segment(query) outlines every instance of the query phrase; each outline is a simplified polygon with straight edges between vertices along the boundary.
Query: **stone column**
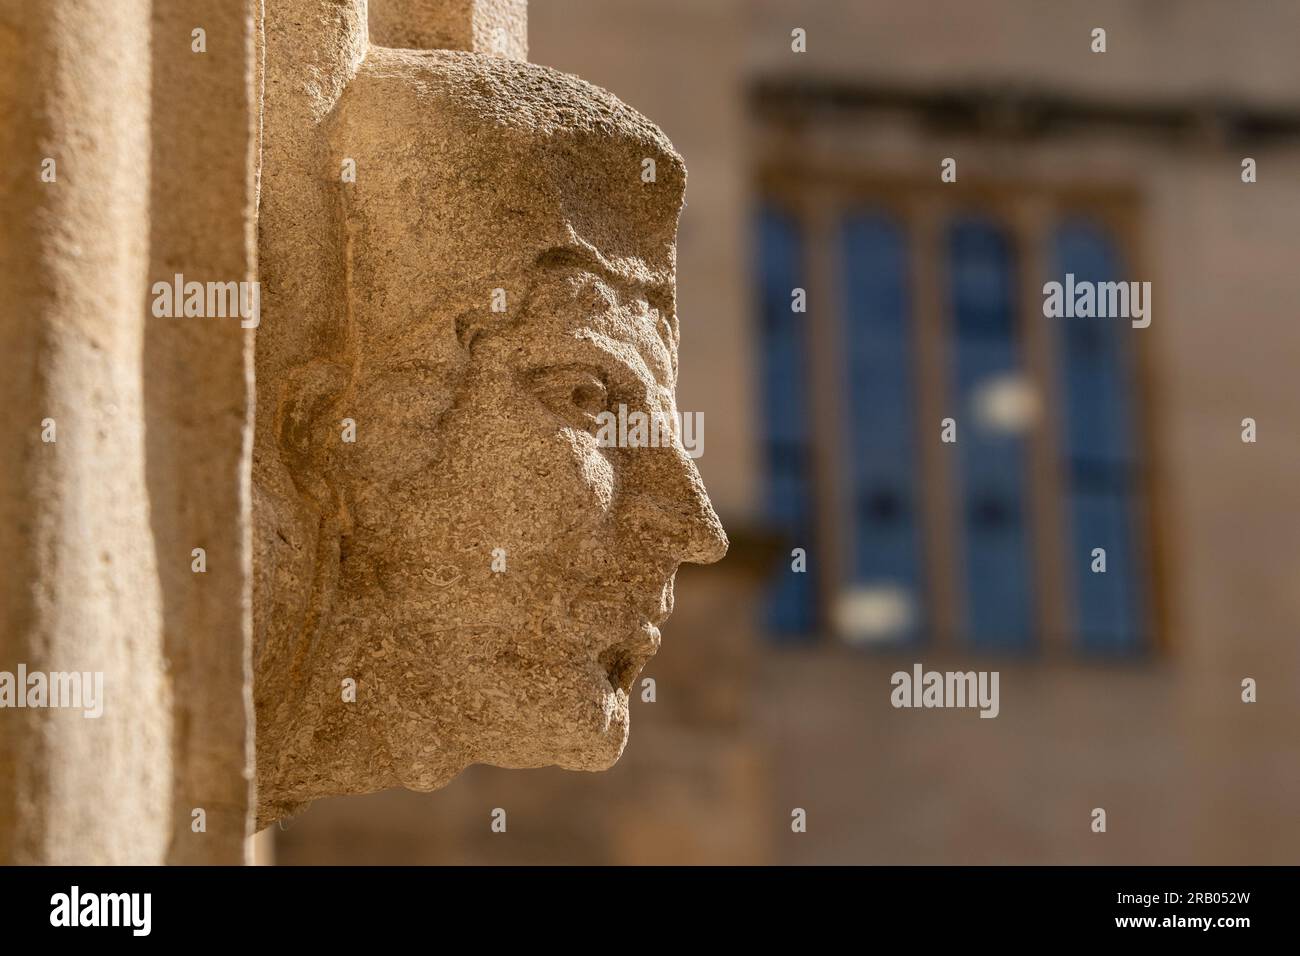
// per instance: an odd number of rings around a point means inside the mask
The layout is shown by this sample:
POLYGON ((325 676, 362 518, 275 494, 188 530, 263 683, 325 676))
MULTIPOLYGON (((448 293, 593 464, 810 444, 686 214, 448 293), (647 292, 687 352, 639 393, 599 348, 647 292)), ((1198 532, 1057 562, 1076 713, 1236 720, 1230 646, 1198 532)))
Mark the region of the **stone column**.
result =
POLYGON ((0 406, 5 409, 0 477, 0 670, 103 674, 102 716, 91 719, 75 708, 0 708, 0 863, 241 862, 249 801, 247 452, 249 403, 248 336, 237 319, 153 318, 150 285, 178 273, 200 281, 252 278, 253 144, 251 3, 127 0, 51 0, 38 6, 6 0, 0 6, 0 203, 0 348, 11 363, 0 381, 0 406), (207 573, 191 573, 192 548, 205 548, 207 573), (205 832, 191 828, 192 809, 205 810, 205 832), (194 29, 203 29, 205 53, 195 50, 194 29))
POLYGON ((149 253, 149 4, 143 0, 88 4, 52 0, 39 12, 16 2, 6 4, 0 34, 3 83, 4 226, 0 259, 0 346, 12 365, 1 381, 7 451, 0 463, 0 549, 8 572, 0 578, 0 671, 102 671, 106 699, 103 717, 91 720, 74 710, 3 710, 0 719, 0 859, 12 863, 151 863, 165 857, 169 826, 140 827, 140 820, 170 819, 170 694, 163 677, 162 606, 146 491, 143 357, 149 253))
MULTIPOLYGON (((158 318, 149 309, 144 347, 148 491, 163 603, 164 650, 172 683, 173 748, 172 837, 167 863, 244 863, 252 793, 250 475, 252 430, 252 350, 261 317, 158 318), (204 548, 206 572, 193 572, 193 549, 204 548), (203 810, 206 830, 195 833, 195 809, 203 810)), ((155 0, 152 20, 150 282, 164 281, 178 273, 201 282, 256 281, 256 174, 260 96, 253 13, 260 0, 155 0), (195 29, 203 29, 205 53, 195 53, 195 29)))

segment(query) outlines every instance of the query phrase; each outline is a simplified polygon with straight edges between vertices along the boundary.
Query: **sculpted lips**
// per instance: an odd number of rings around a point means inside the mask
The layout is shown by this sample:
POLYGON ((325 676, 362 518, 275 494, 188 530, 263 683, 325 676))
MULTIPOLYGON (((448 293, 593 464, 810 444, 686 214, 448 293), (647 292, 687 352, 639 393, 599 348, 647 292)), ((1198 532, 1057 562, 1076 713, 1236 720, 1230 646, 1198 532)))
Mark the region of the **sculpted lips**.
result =
POLYGON ((612 690, 621 689, 630 696, 633 684, 638 674, 659 649, 661 642, 660 625, 671 615, 674 603, 672 567, 661 580, 665 582, 650 599, 635 602, 630 608, 627 604, 605 606, 605 611, 622 619, 621 626, 600 629, 620 636, 599 653, 597 660, 612 690))
POLYGON ((661 639, 659 628, 647 622, 642 624, 637 630, 621 641, 607 648, 600 654, 598 659, 612 688, 621 689, 627 694, 631 694, 632 684, 639 672, 658 650, 661 639))

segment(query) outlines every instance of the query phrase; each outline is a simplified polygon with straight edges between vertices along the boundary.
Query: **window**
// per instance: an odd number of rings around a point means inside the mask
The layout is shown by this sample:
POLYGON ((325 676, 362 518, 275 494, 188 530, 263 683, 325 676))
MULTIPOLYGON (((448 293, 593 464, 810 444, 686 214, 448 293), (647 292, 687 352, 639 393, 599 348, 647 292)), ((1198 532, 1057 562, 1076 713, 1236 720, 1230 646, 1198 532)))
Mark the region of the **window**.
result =
POLYGON ((960 515, 963 544, 967 636, 974 646, 993 649, 1023 650, 1031 646, 1033 629, 1032 580, 1028 509, 1026 443, 1020 423, 1002 409, 1027 381, 1018 326, 1016 295, 1017 271, 1011 239, 997 223, 981 218, 961 218, 949 227, 946 249, 951 300, 947 310, 953 360, 951 387, 957 409, 960 515))
MULTIPOLYGON (((793 546, 808 549, 807 572, 794 573, 787 558, 773 576, 766 615, 769 633, 782 642, 817 639, 823 633, 874 646, 957 644, 993 653, 1032 655, 1060 636, 1073 654, 1129 656, 1150 647, 1148 558, 1137 365, 1138 331, 1117 319, 1043 317, 1041 285, 1070 271, 1081 281, 1130 280, 1120 241, 1124 216, 1083 217, 1069 195, 1048 196, 1036 217, 1022 217, 993 191, 970 205, 927 187, 837 185, 807 191, 807 179, 777 179, 758 218, 766 516, 793 546), (807 290, 807 312, 791 309, 796 287, 807 290), (956 442, 943 442, 943 418, 954 419, 956 442)), ((1121 193, 1101 204, 1107 211, 1128 202, 1121 193)))
POLYGON ((925 627, 918 490, 917 426, 913 398, 915 387, 909 306, 906 234, 898 222, 882 211, 858 211, 843 216, 838 237, 843 308, 841 324, 849 414, 845 416, 852 556, 848 573, 851 620, 840 624, 877 640, 916 641, 925 627))
MULTIPOLYGON (((792 290, 803 287, 802 268, 803 254, 801 234, 794 219, 774 209, 765 209, 758 222, 762 358, 761 365, 764 423, 763 454, 766 482, 766 508, 769 521, 795 546, 810 550, 813 539, 813 505, 809 419, 806 380, 807 359, 800 315, 792 310, 792 290)), ((775 579, 765 612, 768 629, 774 636, 806 636, 816 625, 814 601, 816 566, 803 573, 782 575, 775 579)))
MULTIPOLYGON (((1133 530, 1143 522, 1136 417, 1133 413, 1133 356, 1124 339, 1133 332, 1127 324, 1114 321, 1074 317, 1058 320, 1058 348, 1064 399, 1064 466, 1078 635, 1086 652, 1129 653, 1142 649, 1141 563, 1133 530), (1105 573, 1093 572, 1095 549, 1102 549, 1106 563, 1105 573)), ((1054 238, 1055 275, 1073 274, 1077 281, 1116 281, 1128 277, 1114 242, 1102 225, 1074 217, 1059 225, 1054 238)))

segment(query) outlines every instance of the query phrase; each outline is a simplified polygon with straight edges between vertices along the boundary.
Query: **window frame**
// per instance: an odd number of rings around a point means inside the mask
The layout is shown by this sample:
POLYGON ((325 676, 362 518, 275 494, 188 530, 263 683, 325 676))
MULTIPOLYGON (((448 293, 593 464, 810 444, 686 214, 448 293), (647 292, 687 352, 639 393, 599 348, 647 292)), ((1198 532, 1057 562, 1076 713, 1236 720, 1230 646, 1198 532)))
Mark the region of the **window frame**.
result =
MULTIPOLYGON (((758 201, 791 214, 803 230, 804 274, 807 285, 807 353, 814 367, 838 369, 837 374, 812 376, 810 436, 814 519, 820 547, 809 558, 820 562, 814 619, 819 622, 814 641, 831 635, 832 606, 850 578, 853 541, 847 452, 842 443, 846 396, 838 346, 844 288, 835 241, 844 212, 867 207, 893 217, 906 237, 916 419, 920 431, 918 472, 922 477, 920 537, 927 625, 921 648, 938 651, 968 649, 958 485, 961 473, 950 446, 939 442, 940 421, 952 415, 949 289, 944 245, 947 225, 959 216, 978 215, 1006 228, 1018 271, 1017 330, 1027 370, 1042 402, 1041 416, 1027 437, 1030 539, 1035 630, 1032 656, 1080 658, 1069 563, 1070 533, 1062 449, 1063 401, 1058 337, 1042 315, 1042 285, 1050 280, 1055 226, 1077 216, 1093 220, 1110 234, 1128 273, 1123 279, 1155 281, 1142 239, 1140 196, 1126 183, 1057 183, 964 176, 959 186, 930 178, 880 174, 814 162, 806 155, 762 163, 755 182, 758 201)), ((1139 514, 1133 538, 1142 569, 1141 656, 1163 655, 1171 649, 1167 633, 1167 524, 1159 495, 1161 454, 1152 337, 1149 329, 1132 329, 1132 412, 1140 438, 1139 514)), ((1074 561, 1088 557, 1076 544, 1074 561)))

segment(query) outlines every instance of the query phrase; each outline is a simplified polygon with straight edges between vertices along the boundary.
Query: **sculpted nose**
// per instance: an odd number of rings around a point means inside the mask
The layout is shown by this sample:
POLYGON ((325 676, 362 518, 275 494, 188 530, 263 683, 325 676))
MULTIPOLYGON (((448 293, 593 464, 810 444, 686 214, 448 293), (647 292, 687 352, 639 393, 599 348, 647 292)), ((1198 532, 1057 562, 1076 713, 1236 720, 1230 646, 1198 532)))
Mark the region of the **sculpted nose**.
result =
POLYGON ((686 563, 709 564, 720 560, 727 552, 729 543, 721 522, 713 508, 699 471, 694 462, 681 447, 642 449, 638 457, 640 467, 638 503, 644 533, 665 543, 677 561, 686 563))
POLYGON ((728 552, 729 542, 723 526, 712 505, 697 466, 689 456, 681 455, 682 467, 687 473, 684 482, 689 490, 687 495, 688 511, 688 546, 683 561, 700 564, 710 564, 721 560, 728 552))

